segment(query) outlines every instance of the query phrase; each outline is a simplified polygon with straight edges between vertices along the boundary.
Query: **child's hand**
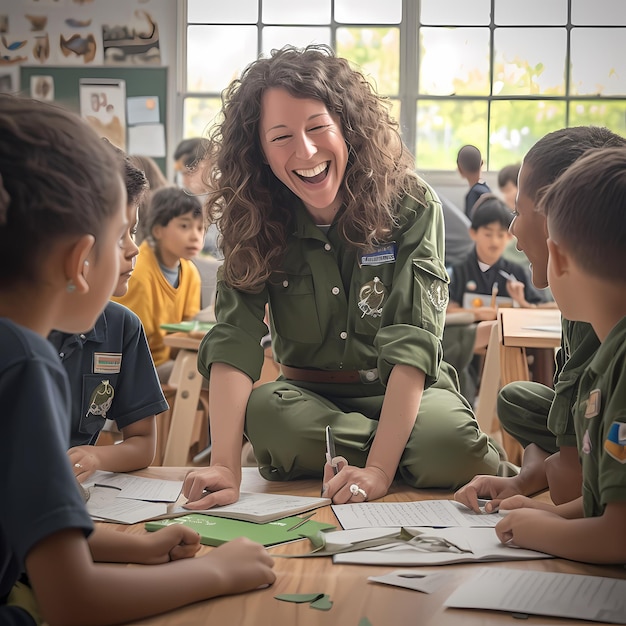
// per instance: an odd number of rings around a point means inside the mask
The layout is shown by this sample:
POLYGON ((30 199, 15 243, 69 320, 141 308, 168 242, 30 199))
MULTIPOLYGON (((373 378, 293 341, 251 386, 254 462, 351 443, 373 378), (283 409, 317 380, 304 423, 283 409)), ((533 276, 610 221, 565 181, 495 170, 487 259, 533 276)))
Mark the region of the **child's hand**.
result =
POLYGON ((82 483, 98 469, 98 458, 93 452, 93 446, 83 445, 85 446, 78 446, 68 449, 68 456, 77 480, 82 483))
POLYGON ((475 321, 492 321, 497 319, 497 309, 487 306, 484 306, 471 309, 474 314, 475 321))
POLYGON ((495 530, 499 540, 503 543, 512 545, 523 548, 534 549, 540 539, 543 532, 543 523, 547 517, 553 517, 557 514, 548 511, 530 508, 519 508, 510 511, 503 519, 496 524, 495 530))
POLYGON ((524 308, 528 308, 528 303, 525 298, 525 288, 524 283, 518 281, 508 280, 506 284, 506 288, 509 295, 520 307, 524 308))
POLYGON ((497 509, 504 498, 510 498, 515 495, 522 495, 522 490, 516 477, 501 477, 489 475, 477 475, 470 482, 458 490, 454 495, 454 499, 463 504, 477 513, 481 512, 478 500, 480 498, 489 498, 490 500, 485 506, 485 512, 490 513, 497 509))
POLYGON ((218 573, 219 575, 217 587, 213 596, 244 592, 273 584, 276 578, 276 574, 272 570, 274 562, 263 546, 248 539, 240 537, 213 549, 208 555, 200 557, 212 574, 218 573))
POLYGON ((195 531, 182 524, 170 524, 170 525, 141 537, 142 541, 141 555, 133 562, 151 565, 193 557, 200 548, 200 537, 195 531))

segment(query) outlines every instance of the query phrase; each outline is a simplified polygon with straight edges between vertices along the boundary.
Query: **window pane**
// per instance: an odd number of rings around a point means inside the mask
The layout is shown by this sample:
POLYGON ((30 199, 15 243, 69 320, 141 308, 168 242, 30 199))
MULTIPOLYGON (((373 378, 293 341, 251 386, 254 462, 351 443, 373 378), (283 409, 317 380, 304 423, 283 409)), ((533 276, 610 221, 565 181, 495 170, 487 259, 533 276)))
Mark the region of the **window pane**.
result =
POLYGON ((402 0, 386 0, 382 2, 379 0, 335 0, 335 21, 342 23, 400 24, 402 17, 402 0))
POLYGON ((536 29, 498 28, 494 34, 494 76, 493 95, 519 95, 542 94, 565 95, 565 64, 567 37, 565 28, 536 29))
POLYGON ((495 23, 499 25, 565 25, 567 22, 567 0, 525 0, 521 2, 518 0, 496 0, 495 5, 495 23))
POLYGON ((624 114, 624 102, 610 101, 570 101, 569 126, 586 125, 604 126, 621 135, 626 137, 626 117, 624 114))
POLYGON ((230 0, 227 2, 221 2, 202 0, 188 0, 188 23, 256 23, 258 20, 258 0, 230 0))
POLYGON ((207 136, 210 129, 218 117, 221 109, 221 100, 218 98, 187 98, 184 100, 183 121, 183 138, 202 136, 207 136))
POLYGON ((245 66, 257 57, 257 28, 252 26, 188 26, 187 53, 187 90, 194 92, 219 92, 230 83, 233 78, 238 77, 245 66), (231 45, 233 41, 237 42, 236 46, 231 45))
POLYGON ((300 27, 265 27, 262 31, 262 53, 267 56, 272 49, 279 49, 288 44, 298 47, 304 47, 313 43, 330 45, 330 39, 331 35, 330 28, 300 27))
POLYGON ((536 141, 551 131, 565 127, 565 103, 555 101, 516 100, 512 101, 495 101, 491 105, 490 149, 489 170, 497 170, 510 163, 519 161, 536 141))
POLYGON ((321 24, 329 24, 331 20, 331 4, 330 0, 317 0, 313 3, 307 2, 295 2, 292 0, 263 0, 262 7, 262 19, 264 23, 275 24, 304 24, 308 25, 321 24))
POLYGON ((617 24, 622 25, 626 24, 626 3, 622 0, 589 0, 572 0, 572 23, 579 25, 612 25, 617 24))
POLYGON ((608 29, 574 28, 571 34, 571 95, 626 95, 626 56, 615 52, 623 49, 626 35, 626 29, 622 28, 608 29))
POLYGON ((472 144, 479 148, 485 159, 487 151, 487 102, 462 100, 450 101, 438 101, 418 100, 417 113, 417 135, 416 162, 419 169, 432 169, 455 170, 458 150, 465 144, 472 144))
POLYGON ((355 63, 364 74, 372 77, 379 93, 385 95, 399 94, 399 69, 400 59, 399 28, 338 28, 336 35, 337 39, 336 48, 338 56, 344 57, 355 63))
POLYGON ((421 0, 420 20, 420 24, 439 25, 488 25, 490 22, 490 0, 421 0))
POLYGON ((431 95, 489 95, 489 29, 485 28, 476 29, 420 28, 420 58, 419 93, 431 95))

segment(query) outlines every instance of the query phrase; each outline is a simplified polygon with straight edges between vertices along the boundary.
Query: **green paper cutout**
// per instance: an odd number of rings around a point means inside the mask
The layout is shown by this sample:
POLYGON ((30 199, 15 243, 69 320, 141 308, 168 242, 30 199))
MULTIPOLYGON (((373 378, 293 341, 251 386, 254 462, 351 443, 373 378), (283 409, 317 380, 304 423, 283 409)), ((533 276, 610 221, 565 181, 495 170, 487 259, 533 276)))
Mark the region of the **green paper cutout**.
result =
POLYGON ((368 618, 367 617, 363 617, 359 622, 358 626, 372 626, 372 624, 368 618))
POLYGON ((280 594, 273 597, 278 600, 289 602, 298 603, 305 603, 314 602, 321 599, 325 597, 325 594, 321 593, 314 593, 310 594, 280 594))
POLYGON ((330 599, 330 595, 324 594, 321 598, 313 602, 311 602, 310 607, 314 609, 326 611, 330 610, 334 604, 330 599))

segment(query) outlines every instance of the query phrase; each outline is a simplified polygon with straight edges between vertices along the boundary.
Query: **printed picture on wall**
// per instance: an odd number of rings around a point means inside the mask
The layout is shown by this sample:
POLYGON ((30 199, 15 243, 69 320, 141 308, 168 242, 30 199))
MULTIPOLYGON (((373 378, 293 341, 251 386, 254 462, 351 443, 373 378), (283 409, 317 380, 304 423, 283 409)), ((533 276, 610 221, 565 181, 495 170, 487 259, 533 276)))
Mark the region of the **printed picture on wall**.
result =
POLYGON ((80 101, 80 113, 101 137, 105 137, 121 150, 126 150, 126 88, 124 80, 112 79, 86 79, 80 79, 79 87, 80 101))
POLYGON ((134 14, 138 25, 103 25, 102 29, 104 64, 134 63, 141 64, 160 64, 160 50, 158 25, 147 11, 136 10, 134 14))
POLYGON ((30 90, 32 98, 44 101, 54 101, 54 80, 52 76, 36 75, 32 75, 30 81, 30 90))

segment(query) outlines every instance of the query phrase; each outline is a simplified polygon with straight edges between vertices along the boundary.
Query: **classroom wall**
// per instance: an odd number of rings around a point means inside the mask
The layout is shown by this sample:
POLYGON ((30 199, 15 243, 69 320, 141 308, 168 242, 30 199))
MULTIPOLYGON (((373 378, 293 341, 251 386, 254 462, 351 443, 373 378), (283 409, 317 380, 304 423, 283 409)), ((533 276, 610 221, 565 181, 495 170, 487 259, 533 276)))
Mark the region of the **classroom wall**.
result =
MULTIPOLYGON (((161 107, 165 110, 166 156, 158 163, 169 171, 171 158, 177 139, 176 128, 177 1, 171 0, 0 0, 0 90, 19 92, 32 97, 30 76, 34 74, 48 78, 38 82, 38 98, 54 100, 54 82, 56 77, 60 96, 66 106, 71 99, 70 81, 101 76, 115 77, 119 68, 119 77, 126 79, 128 92, 134 95, 157 96, 166 100, 161 107), (141 93, 142 84, 147 90, 163 81, 167 83, 159 93, 141 93), (21 68, 28 69, 28 80, 23 80, 21 68), (167 72, 149 72, 155 68, 169 68, 167 72)), ((173 173, 167 171, 168 179, 172 179, 173 173)))

